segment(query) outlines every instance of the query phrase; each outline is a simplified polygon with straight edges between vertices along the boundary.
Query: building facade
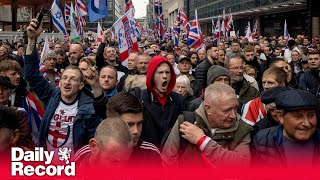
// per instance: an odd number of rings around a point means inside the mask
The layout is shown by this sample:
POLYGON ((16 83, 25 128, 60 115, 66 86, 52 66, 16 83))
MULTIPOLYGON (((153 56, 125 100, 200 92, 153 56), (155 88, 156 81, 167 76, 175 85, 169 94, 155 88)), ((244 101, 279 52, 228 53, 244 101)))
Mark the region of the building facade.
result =
POLYGON ((319 35, 319 0, 184 0, 184 9, 190 21, 193 20, 195 9, 197 9, 198 15, 203 34, 211 35, 212 25, 211 20, 222 16, 224 9, 227 16, 231 12, 233 16, 235 31, 239 30, 240 35, 244 35, 245 28, 249 20, 250 23, 252 28, 256 20, 258 20, 259 24, 258 30, 259 34, 267 36, 278 35, 283 35, 284 22, 286 19, 289 33, 292 37, 298 34, 303 34, 312 36, 319 35))
POLYGON ((154 17, 154 0, 149 0, 147 7, 147 11, 146 20, 147 26, 151 29, 153 29, 155 20, 154 17))

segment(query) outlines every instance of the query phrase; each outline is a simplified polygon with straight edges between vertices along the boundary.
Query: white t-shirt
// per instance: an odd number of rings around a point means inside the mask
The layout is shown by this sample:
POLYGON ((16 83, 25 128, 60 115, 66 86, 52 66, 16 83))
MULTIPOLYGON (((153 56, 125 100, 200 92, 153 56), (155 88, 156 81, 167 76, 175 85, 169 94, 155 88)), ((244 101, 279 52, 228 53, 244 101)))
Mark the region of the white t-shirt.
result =
POLYGON ((75 117, 78 111, 78 101, 72 104, 66 104, 63 102, 61 100, 50 122, 48 136, 46 143, 48 151, 55 151, 55 155, 59 153, 58 152, 59 148, 64 147, 72 148, 72 155, 74 154, 73 139, 73 126, 75 117))

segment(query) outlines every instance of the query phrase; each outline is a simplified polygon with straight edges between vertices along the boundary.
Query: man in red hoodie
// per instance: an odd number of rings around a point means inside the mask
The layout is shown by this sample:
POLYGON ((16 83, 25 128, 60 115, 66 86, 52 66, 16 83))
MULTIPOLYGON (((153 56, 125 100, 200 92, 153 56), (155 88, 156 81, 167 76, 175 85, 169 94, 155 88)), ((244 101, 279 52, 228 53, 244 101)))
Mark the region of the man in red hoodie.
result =
POLYGON ((164 135, 174 124, 178 116, 185 108, 182 96, 172 91, 174 88, 176 80, 176 76, 173 68, 169 61, 164 57, 160 56, 156 56, 151 59, 149 64, 149 68, 146 77, 146 81, 147 89, 143 90, 139 93, 135 93, 140 97, 140 99, 143 103, 145 109, 144 114, 143 128, 141 138, 156 145, 158 147, 160 147, 161 141, 164 135))

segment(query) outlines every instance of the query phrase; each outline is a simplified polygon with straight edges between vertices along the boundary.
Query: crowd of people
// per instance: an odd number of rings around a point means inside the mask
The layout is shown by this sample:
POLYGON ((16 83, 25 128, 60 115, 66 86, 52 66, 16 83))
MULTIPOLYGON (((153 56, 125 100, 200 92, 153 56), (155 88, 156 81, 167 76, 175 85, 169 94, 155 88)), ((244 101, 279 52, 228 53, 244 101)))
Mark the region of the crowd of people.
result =
POLYGON ((278 37, 255 37, 251 43, 245 37, 227 38, 213 45, 211 36, 204 37, 205 47, 198 50, 190 48, 181 36, 179 47, 175 48, 171 39, 166 39, 162 42, 148 37, 139 38, 139 52, 130 52, 126 67, 119 61, 119 50, 116 39, 110 37, 111 29, 104 31, 101 44, 88 39, 79 44, 59 39, 49 41, 50 50, 41 54, 44 42, 37 40, 42 31, 42 27, 37 28, 38 21, 33 18, 27 29, 28 42, 0 43, 0 154, 10 153, 10 147, 20 147, 32 150, 36 145, 57 153, 60 147, 72 148, 71 158, 82 167, 93 165, 124 167, 132 164, 144 166, 167 167, 221 167, 225 166, 240 167, 260 166, 279 167, 289 167, 300 166, 302 161, 306 167, 319 165, 320 149, 320 133, 318 129, 319 98, 320 43, 319 39, 299 35, 294 39, 286 39, 282 36, 278 37), (36 102, 33 107, 31 102, 36 102))

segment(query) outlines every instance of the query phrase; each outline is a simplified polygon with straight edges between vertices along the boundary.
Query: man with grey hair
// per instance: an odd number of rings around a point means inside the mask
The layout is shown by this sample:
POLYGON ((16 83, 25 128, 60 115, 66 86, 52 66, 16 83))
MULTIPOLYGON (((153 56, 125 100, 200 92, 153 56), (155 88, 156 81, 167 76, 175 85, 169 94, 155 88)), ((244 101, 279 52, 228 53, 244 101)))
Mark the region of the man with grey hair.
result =
POLYGON ((122 167, 126 165, 131 155, 133 147, 133 140, 131 132, 129 127, 126 122, 117 117, 112 118, 108 118, 100 123, 96 130, 94 137, 90 139, 89 144, 85 146, 78 150, 74 157, 74 161, 79 162, 79 167, 94 166, 105 166, 114 168, 115 167, 122 167))
POLYGON ((240 101, 245 104, 246 103, 251 100, 256 98, 259 97, 259 93, 257 89, 250 85, 250 83, 245 79, 244 78, 244 64, 243 59, 241 56, 237 55, 232 55, 230 58, 225 61, 225 68, 227 68, 231 77, 231 86, 239 97, 240 101))
POLYGON ((250 150, 249 146, 250 140, 250 132, 252 128, 240 119, 240 117, 237 113, 238 102, 237 97, 233 89, 229 86, 225 84, 217 82, 209 85, 205 90, 204 101, 194 113, 194 120, 180 121, 185 118, 180 116, 172 129, 164 146, 162 153, 163 164, 166 166, 175 166, 179 165, 183 166, 192 164, 197 167, 209 165, 210 167, 233 166, 248 166, 250 161, 250 150), (187 145, 181 144, 187 139, 187 145))

